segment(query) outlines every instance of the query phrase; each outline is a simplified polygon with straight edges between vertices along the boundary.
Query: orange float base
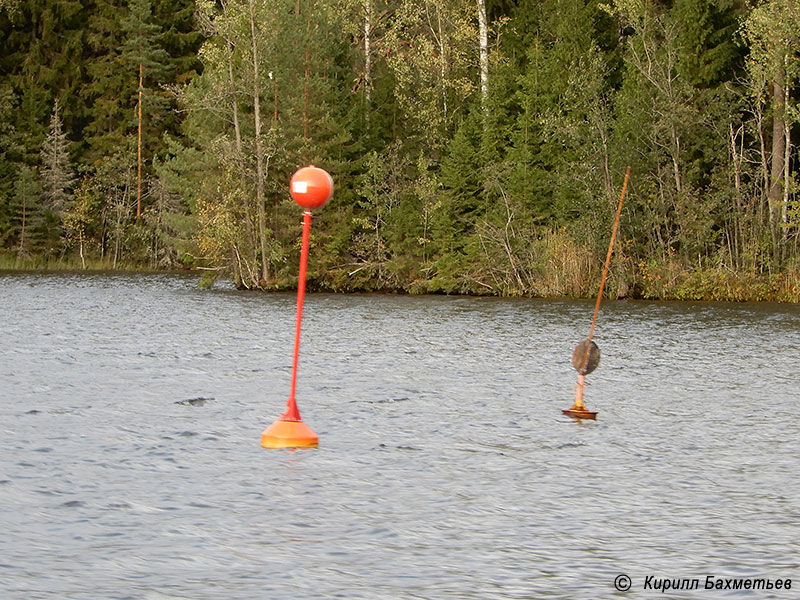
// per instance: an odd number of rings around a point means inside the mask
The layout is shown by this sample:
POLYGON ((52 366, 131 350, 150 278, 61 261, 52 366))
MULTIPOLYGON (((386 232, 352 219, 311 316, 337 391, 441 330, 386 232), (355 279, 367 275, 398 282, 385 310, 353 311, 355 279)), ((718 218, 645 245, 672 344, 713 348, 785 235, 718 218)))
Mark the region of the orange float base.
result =
POLYGON ((578 406, 574 405, 569 409, 562 409, 562 413, 569 416, 584 419, 589 419, 593 420, 596 418, 597 412, 593 412, 588 410, 585 406, 578 406))
POLYGON ((306 424, 301 421, 292 421, 278 420, 261 433, 261 446, 265 448, 275 449, 284 448, 314 448, 318 447, 318 436, 306 424))

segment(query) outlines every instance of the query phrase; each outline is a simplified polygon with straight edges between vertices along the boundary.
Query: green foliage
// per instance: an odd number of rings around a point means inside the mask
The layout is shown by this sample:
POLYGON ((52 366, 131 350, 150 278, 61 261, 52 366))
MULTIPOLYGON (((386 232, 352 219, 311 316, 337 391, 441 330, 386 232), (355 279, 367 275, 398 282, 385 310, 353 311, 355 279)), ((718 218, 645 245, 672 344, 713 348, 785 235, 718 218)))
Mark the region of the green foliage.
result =
POLYGON ((732 0, 676 0, 671 11, 671 16, 678 24, 679 61, 678 72, 692 85, 698 88, 711 88, 732 80, 741 75, 744 55, 744 48, 737 43, 736 33, 743 10, 742 5, 732 0))
POLYGON ((295 169, 311 162, 330 171, 336 184, 333 200, 315 215, 308 289, 581 297, 595 294, 625 167, 633 168, 607 293, 611 296, 696 299, 797 299, 800 239, 797 156, 798 22, 796 1, 771 0, 750 4, 732 0, 506 0, 489 4, 489 89, 481 94, 478 6, 465 0, 59 0, 17 0, 0 6, 0 241, 5 259, 19 266, 198 268, 250 289, 291 289, 296 283, 301 211, 288 195, 287 182, 295 169), (137 217, 137 110, 141 70, 143 105, 142 214, 137 217))
POLYGON ((18 142, 16 129, 12 120, 15 107, 15 98, 13 92, 7 84, 0 83, 0 233, 0 242, 7 243, 10 236, 11 221, 12 215, 11 199, 19 167, 19 162, 21 147, 18 142))
POLYGON ((28 256, 40 250, 37 234, 43 221, 42 190, 38 175, 34 169, 28 166, 23 166, 20 170, 14 185, 13 197, 10 206, 10 222, 6 233, 8 237, 7 244, 14 246, 21 257, 28 256))
POLYGON ((75 182, 75 177, 70 161, 68 151, 69 142, 66 133, 62 128, 62 123, 59 113, 59 102, 55 101, 47 135, 42 146, 41 155, 41 177, 44 188, 44 197, 46 204, 53 210, 60 213, 69 201, 72 187, 75 182))
POLYGON ((390 52, 388 60, 395 82, 395 91, 400 109, 407 121, 407 135, 417 143, 421 142, 431 151, 441 148, 452 134, 464 108, 477 89, 476 75, 469 66, 477 64, 477 34, 476 11, 474 3, 463 0, 401 0, 394 11, 391 27, 387 33, 386 45, 390 52))
MULTIPOLYGON (((129 0, 127 13, 120 23, 124 39, 120 49, 120 56, 128 68, 129 76, 136 81, 141 73, 144 99, 143 111, 147 118, 146 123, 158 123, 163 117, 169 104, 163 91, 158 90, 157 85, 167 81, 173 65, 169 63, 170 56, 163 47, 161 25, 152 22, 152 8, 150 0, 129 0)), ((159 135, 148 135, 144 137, 159 139, 159 135)), ((139 89, 137 84, 134 89, 139 89)))

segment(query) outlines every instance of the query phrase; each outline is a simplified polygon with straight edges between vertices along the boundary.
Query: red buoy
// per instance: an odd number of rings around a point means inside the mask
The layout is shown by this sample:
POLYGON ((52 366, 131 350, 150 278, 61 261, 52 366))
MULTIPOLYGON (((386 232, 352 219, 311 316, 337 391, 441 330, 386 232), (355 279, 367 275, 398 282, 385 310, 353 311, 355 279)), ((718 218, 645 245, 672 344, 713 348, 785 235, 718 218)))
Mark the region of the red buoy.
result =
POLYGON ((331 176, 324 170, 311 165, 307 167, 302 168, 295 172, 290 181, 290 192, 295 202, 304 208, 309 209, 319 208, 326 204, 331 197, 333 192, 333 182, 331 176))
POLYGON ((312 165, 298 170, 290 180, 290 192, 294 200, 305 209, 304 214, 297 296, 297 306, 294 350, 291 385, 285 411, 276 422, 262 432, 261 445, 265 448, 318 448, 318 436, 302 421, 295 398, 298 366, 299 349, 308 257, 311 219, 311 209, 323 206, 332 197, 333 187, 332 178, 327 172, 312 165))

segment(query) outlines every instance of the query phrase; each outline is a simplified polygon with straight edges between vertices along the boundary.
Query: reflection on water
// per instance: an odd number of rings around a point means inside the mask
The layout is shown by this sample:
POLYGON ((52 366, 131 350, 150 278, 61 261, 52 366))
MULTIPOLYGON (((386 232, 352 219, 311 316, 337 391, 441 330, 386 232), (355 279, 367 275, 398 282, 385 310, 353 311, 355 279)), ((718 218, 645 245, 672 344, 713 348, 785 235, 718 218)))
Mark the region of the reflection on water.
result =
MULTIPOLYGON (((796 464, 798 423, 792 383, 800 336, 800 311, 795 306, 624 302, 603 303, 595 335, 603 361, 587 379, 586 401, 599 420, 577 423, 560 413, 572 404, 576 375, 570 364, 572 349, 589 331, 592 302, 430 297, 308 295, 305 312, 297 399, 303 418, 320 436, 319 450, 294 452, 260 449, 260 432, 282 413, 289 389, 295 296, 241 293, 225 287, 202 291, 193 277, 150 275, 7 275, 0 277, 0 317, 4 323, 0 353, 0 588, 3 598, 382 599, 615 598, 614 577, 625 572, 634 582, 628 597, 642 597, 644 577, 694 578, 737 577, 797 577, 800 494, 796 464)), ((727 596, 733 592, 683 591, 668 597, 727 596)))

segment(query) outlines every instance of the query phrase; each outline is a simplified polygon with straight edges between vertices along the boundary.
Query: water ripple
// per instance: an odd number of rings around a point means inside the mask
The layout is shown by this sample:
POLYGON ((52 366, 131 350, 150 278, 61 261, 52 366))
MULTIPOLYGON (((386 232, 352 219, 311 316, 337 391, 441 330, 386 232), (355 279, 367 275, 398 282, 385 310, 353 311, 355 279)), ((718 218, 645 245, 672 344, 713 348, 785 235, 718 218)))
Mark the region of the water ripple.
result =
POLYGON ((645 577, 791 577, 798 567, 796 544, 800 497, 796 468, 793 368, 800 343, 800 311, 794 306, 635 302, 604 303, 595 336, 603 354, 599 369, 588 378, 587 403, 600 413, 597 422, 576 422, 560 415, 575 394, 571 350, 586 335, 593 303, 469 298, 308 295, 297 394, 304 420, 320 435, 316 451, 269 451, 259 448, 259 433, 283 412, 289 387, 294 326, 294 296, 240 293, 227 286, 200 291, 195 277, 156 275, 31 275, 0 275, 0 316, 5 324, 0 360, 2 443, 0 450, 0 587, 5 598, 369 599, 580 599, 614 597, 613 578, 626 572, 640 591, 645 577))

